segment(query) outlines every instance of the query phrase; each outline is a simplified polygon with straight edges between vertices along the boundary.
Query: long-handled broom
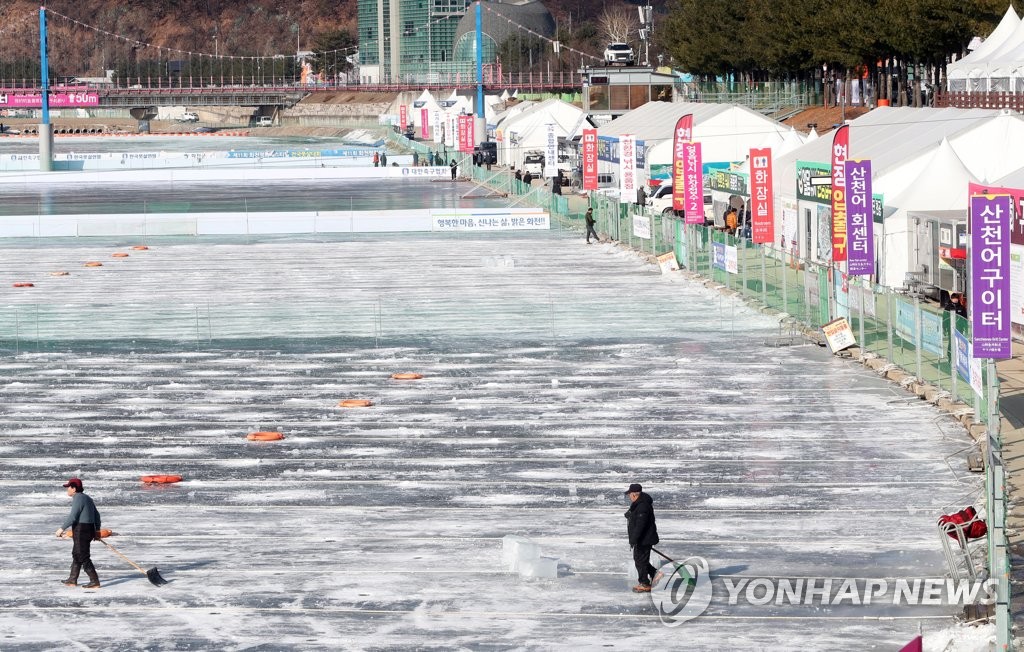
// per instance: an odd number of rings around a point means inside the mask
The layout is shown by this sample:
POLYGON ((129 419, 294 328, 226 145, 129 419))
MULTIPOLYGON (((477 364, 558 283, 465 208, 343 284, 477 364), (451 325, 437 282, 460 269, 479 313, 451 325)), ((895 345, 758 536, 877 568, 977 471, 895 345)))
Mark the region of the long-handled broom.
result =
POLYGON ((119 551, 113 546, 102 539, 98 540, 102 543, 115 554, 140 572, 144 574, 151 583, 156 586, 160 586, 168 583, 169 581, 162 577, 156 567, 146 570, 131 560, 119 551))

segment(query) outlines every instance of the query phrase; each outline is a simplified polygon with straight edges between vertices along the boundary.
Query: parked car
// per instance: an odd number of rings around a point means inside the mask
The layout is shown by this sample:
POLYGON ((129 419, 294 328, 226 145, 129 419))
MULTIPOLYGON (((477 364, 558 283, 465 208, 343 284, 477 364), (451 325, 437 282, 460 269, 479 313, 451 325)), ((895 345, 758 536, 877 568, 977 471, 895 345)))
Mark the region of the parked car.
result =
POLYGON ((604 52, 604 59, 607 64, 616 65, 634 65, 635 59, 635 55, 632 46, 627 43, 610 43, 604 52))
POLYGON ((272 116, 260 116, 257 120, 257 126, 262 127, 269 127, 273 126, 273 120, 272 116))
MULTIPOLYGON (((672 204, 673 197, 671 180, 667 180, 657 187, 649 197, 647 203, 652 213, 670 213, 673 211, 672 204)), ((712 196, 710 191, 705 190, 703 197, 703 204, 705 220, 713 220, 714 216, 712 196)))
POLYGON ((199 116, 194 112, 190 112, 186 111, 182 115, 180 119, 181 122, 199 122, 199 116))

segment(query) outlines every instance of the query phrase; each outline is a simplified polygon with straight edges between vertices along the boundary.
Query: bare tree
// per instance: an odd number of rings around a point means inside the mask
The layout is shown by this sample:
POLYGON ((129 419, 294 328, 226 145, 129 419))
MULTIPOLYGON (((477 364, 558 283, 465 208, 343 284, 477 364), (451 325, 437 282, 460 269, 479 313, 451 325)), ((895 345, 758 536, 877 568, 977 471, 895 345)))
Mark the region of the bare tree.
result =
POLYGON ((625 6, 620 5, 605 8, 598 20, 599 31, 608 38, 608 42, 630 42, 630 36, 637 31, 638 25, 636 17, 625 6))

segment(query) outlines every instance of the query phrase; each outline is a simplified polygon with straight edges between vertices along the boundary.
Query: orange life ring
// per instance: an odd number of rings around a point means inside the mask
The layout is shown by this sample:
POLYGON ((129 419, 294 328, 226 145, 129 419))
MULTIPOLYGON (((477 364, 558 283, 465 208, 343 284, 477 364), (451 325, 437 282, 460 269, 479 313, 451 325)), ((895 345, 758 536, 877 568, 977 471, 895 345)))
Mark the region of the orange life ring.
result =
POLYGON ((34 287, 34 283, 28 282, 16 282, 11 285, 16 288, 30 287, 34 287))
POLYGON ((391 379, 402 380, 414 380, 423 378, 422 374, 407 372, 402 373, 395 373, 391 375, 391 379))
POLYGON ((339 402, 337 407, 348 408, 356 408, 369 407, 373 405, 372 400, 362 399, 347 399, 339 402))
POLYGON ((252 432, 247 435, 247 439, 251 441, 274 441, 284 439, 284 435, 282 433, 274 431, 263 431, 259 432, 252 432))
POLYGON ((179 475, 148 475, 141 477, 141 482, 149 484, 167 484, 180 482, 183 478, 179 475))
POLYGON ((100 262, 96 261, 89 261, 84 264, 85 267, 100 267, 104 265, 100 262))
POLYGON ((55 271, 50 273, 51 276, 70 276, 69 272, 65 271, 55 271))
POLYGON ((120 252, 116 252, 111 255, 111 257, 116 258, 124 258, 129 257, 129 253, 120 252))
POLYGON ((141 251, 149 250, 149 247, 144 245, 137 245, 135 246, 131 246, 132 250, 141 251))

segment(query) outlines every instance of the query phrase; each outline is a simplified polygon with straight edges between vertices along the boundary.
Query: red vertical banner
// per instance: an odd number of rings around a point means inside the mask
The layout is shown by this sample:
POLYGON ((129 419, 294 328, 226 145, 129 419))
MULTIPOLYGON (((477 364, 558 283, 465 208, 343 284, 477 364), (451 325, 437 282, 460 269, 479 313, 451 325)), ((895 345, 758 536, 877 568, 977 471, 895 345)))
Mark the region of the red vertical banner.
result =
POLYGON ((583 190, 598 190, 597 129, 584 129, 582 140, 583 190))
POLYGON ((400 131, 404 134, 407 128, 408 124, 408 106, 403 104, 399 106, 399 111, 400 131))
POLYGON ((474 149, 474 116, 470 115, 459 115, 459 139, 460 151, 467 153, 472 153, 474 149))
POLYGON ((703 183, 701 142, 688 142, 683 145, 684 163, 684 200, 685 222, 689 224, 704 224, 705 219, 703 205, 703 183))
POLYGON ((672 188, 672 207, 674 211, 683 211, 685 206, 685 183, 684 179, 685 157, 684 144, 692 141, 692 132, 693 114, 686 114, 679 118, 675 127, 673 139, 672 188))
POLYGON ((421 108, 421 138, 425 140, 429 138, 429 110, 426 108, 421 108))
POLYGON ((751 187, 750 202, 751 235, 752 241, 758 244, 774 244, 774 202, 772 182, 772 154, 770 148, 756 149, 752 148, 749 154, 751 187))
POLYGON ((834 136, 831 152, 831 175, 832 179, 831 190, 832 226, 832 262, 838 262, 847 261, 847 239, 846 180, 845 164, 849 154, 849 125, 844 125, 838 128, 834 136))

